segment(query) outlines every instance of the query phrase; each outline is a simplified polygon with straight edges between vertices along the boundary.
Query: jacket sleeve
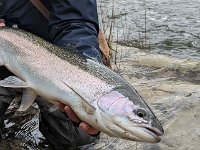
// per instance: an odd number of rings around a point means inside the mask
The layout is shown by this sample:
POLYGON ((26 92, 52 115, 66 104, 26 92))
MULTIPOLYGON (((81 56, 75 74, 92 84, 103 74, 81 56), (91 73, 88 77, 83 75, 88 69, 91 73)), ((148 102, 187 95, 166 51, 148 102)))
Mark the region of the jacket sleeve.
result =
POLYGON ((51 14, 49 22, 49 31, 51 39, 54 43, 60 46, 70 46, 75 47, 78 52, 83 55, 87 57, 95 60, 100 62, 100 51, 98 41, 98 32, 99 28, 98 21, 97 9, 96 0, 49 0, 50 6, 49 6, 51 14))
POLYGON ((101 54, 100 51, 97 37, 99 28, 98 27, 98 19, 96 1, 97 0, 40 0, 47 8, 51 13, 50 20, 46 20, 44 16, 33 6, 29 0, 5 0, 0 8, 0 15, 5 21, 7 26, 11 26, 15 25, 20 28, 33 33, 57 45, 65 47, 68 46, 74 47, 76 51, 82 55, 100 62, 100 58, 101 54))

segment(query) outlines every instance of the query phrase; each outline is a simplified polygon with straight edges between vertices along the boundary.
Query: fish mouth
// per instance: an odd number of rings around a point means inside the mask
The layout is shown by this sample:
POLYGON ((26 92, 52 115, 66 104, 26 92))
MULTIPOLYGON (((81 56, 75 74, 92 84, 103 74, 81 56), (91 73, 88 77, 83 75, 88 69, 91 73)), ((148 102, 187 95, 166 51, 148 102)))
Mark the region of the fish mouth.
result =
POLYGON ((148 126, 143 126, 143 128, 144 132, 145 132, 151 136, 156 140, 151 143, 155 143, 156 142, 157 143, 161 141, 160 135, 161 136, 165 133, 156 128, 148 126))

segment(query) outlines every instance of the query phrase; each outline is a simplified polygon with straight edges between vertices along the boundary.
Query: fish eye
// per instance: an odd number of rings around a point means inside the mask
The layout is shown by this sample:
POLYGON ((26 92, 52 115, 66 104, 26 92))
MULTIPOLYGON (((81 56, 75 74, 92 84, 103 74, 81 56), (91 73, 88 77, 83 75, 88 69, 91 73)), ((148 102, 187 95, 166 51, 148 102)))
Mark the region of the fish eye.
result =
POLYGON ((141 108, 138 108, 137 111, 137 116, 142 118, 146 116, 146 114, 147 114, 145 109, 141 108))

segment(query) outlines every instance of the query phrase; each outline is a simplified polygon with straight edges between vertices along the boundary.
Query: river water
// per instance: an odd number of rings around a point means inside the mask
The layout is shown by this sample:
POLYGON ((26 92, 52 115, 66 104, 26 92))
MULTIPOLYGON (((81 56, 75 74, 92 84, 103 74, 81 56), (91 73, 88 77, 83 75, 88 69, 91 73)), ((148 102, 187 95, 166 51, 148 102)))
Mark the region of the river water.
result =
POLYGON ((110 30, 106 27, 111 25, 111 21, 113 21, 113 28, 112 32, 113 36, 113 41, 119 40, 120 42, 125 41, 126 44, 129 40, 128 45, 137 45, 138 41, 140 43, 146 39, 146 44, 151 46, 150 47, 151 52, 165 54, 183 58, 191 58, 200 59, 200 0, 149 0, 145 2, 145 0, 114 0, 114 4, 111 0, 100 0, 100 12, 104 15, 100 15, 100 23, 103 17, 103 26, 106 30, 108 35, 110 30), (111 10, 114 6, 114 11, 111 10))
MULTIPOLYGON (((138 143, 109 137, 103 134, 99 142, 95 145, 95 149, 102 150, 125 150, 195 150, 199 149, 200 137, 200 130, 199 126, 200 122, 200 68, 200 0, 151 0, 147 1, 135 0, 113 0, 98 0, 98 8, 101 27, 106 32, 106 36, 112 35, 112 68, 124 77, 130 84, 134 86, 153 110, 161 122, 165 130, 165 134, 159 144, 152 144, 138 143)), ((0 150, 9 149, 49 149, 49 145, 38 129, 38 112, 37 105, 33 105, 28 112, 18 116, 14 115, 15 105, 13 104, 6 115, 5 122, 6 126, 5 130, 4 139, 0 144, 0 150)))

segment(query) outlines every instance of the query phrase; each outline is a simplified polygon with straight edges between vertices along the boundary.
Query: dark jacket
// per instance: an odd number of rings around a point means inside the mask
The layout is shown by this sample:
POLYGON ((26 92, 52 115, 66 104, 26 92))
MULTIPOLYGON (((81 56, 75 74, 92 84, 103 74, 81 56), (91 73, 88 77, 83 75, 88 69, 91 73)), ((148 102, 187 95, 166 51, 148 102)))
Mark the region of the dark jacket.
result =
POLYGON ((4 19, 7 26, 17 26, 17 27, 33 33, 40 36, 49 41, 60 46, 71 46, 76 48, 78 52, 82 54, 87 57, 91 58, 100 62, 100 51, 97 37, 99 28, 98 22, 98 18, 96 4, 96 0, 41 0, 43 3, 51 13, 50 19, 48 20, 33 6, 29 0, 4 0, 2 5, 0 8, 0 17, 4 19))

